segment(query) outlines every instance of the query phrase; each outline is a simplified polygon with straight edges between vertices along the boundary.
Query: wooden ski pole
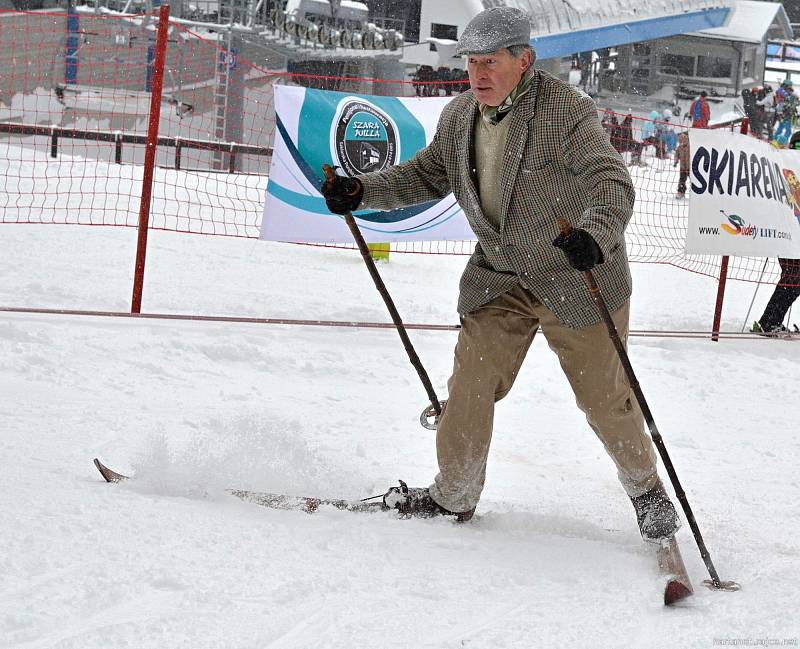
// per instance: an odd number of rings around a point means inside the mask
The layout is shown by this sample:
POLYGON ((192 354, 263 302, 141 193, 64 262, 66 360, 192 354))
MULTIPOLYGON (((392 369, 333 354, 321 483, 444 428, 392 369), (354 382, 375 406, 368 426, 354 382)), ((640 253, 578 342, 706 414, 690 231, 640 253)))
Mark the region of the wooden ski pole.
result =
MULTIPOLYGON (((410 360, 423 384, 434 411, 437 417, 441 415, 442 407, 437 397, 428 375, 421 362, 411 342, 401 318, 389 293, 378 271, 369 249, 351 212, 349 211, 344 215, 345 220, 360 251, 362 257, 377 289, 384 301, 410 360)), ((323 169, 327 183, 333 182, 336 176, 335 167, 325 164, 323 169)))
MULTIPOLYGON (((581 272, 598 312, 607 329, 612 342, 617 352, 629 383, 646 421, 652 439, 659 453, 694 536, 696 543, 711 578, 703 583, 712 589, 733 591, 739 589, 739 585, 731 581, 721 581, 711 558, 692 510, 665 445, 635 374, 626 351, 598 285, 591 271, 587 270, 581 272)), ((557 221, 562 234, 569 235, 574 228, 563 218, 558 218, 557 221)))

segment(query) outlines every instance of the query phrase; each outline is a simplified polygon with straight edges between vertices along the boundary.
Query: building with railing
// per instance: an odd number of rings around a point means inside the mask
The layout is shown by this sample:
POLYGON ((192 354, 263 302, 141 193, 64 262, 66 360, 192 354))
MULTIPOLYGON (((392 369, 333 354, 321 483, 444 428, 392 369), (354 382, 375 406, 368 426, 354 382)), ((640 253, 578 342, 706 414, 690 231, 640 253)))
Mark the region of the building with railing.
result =
POLYGON ((622 92, 652 95, 667 85, 673 86, 678 95, 696 95, 702 88, 713 94, 738 96, 742 89, 763 84, 767 45, 769 40, 791 38, 792 28, 782 5, 778 3, 737 0, 731 4, 729 15, 724 25, 629 45, 618 48, 615 87, 622 92))
MULTIPOLYGON (((741 89, 762 83, 767 40, 791 38, 791 26, 781 4, 748 0, 664 0, 656 4, 627 0, 572 0, 566 4, 542 0, 413 0, 404 4, 381 0, 265 0, 256 3, 243 0, 177 0, 171 4, 171 22, 219 44, 218 52, 203 48, 176 29, 170 38, 183 38, 181 45, 168 51, 166 91, 178 110, 215 111, 222 115, 235 111, 247 84, 258 84, 258 78, 243 78, 234 62, 242 57, 272 71, 282 70, 295 75, 295 81, 326 88, 380 94, 386 87, 369 79, 409 80, 415 83, 395 91, 425 95, 454 93, 466 89, 463 57, 454 56, 456 42, 469 20, 486 6, 504 4, 522 9, 531 15, 531 42, 537 52, 538 65, 598 95, 653 95, 670 85, 676 98, 705 89, 720 95, 738 95, 741 89), (188 90, 200 105, 187 105, 183 98, 188 90)), ((116 128, 135 129, 122 107, 144 100, 135 93, 147 91, 153 63, 154 23, 149 11, 157 0, 92 0, 92 4, 45 10, 49 19, 36 22, 38 50, 23 76, 0 73, 0 101, 43 88, 97 118, 104 111, 92 98, 93 87, 111 87, 124 75, 128 92, 113 108, 116 128), (105 16, 114 27, 111 34, 101 36, 82 26, 90 16, 105 16)), ((21 14, 0 13, 5 47, 13 49, 21 14)), ((222 139, 238 139, 228 118, 217 129, 222 139)))

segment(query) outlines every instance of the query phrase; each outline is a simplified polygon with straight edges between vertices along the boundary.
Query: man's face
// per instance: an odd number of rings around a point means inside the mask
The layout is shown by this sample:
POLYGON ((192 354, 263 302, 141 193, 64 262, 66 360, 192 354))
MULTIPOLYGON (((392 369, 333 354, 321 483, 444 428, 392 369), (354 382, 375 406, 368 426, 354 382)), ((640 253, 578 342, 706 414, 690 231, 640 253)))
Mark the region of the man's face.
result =
POLYGON ((468 55, 468 72, 471 88, 479 103, 491 106, 498 106, 504 101, 519 82, 526 69, 531 65, 531 54, 528 50, 518 58, 514 58, 507 49, 502 49, 493 53, 484 55, 468 55))

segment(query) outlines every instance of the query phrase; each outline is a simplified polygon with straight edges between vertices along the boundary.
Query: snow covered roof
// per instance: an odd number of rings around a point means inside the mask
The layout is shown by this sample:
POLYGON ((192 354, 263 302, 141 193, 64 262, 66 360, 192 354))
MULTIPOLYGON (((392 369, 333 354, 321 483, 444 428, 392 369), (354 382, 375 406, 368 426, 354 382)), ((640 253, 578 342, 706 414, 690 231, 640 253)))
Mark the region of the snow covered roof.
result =
POLYGON ((792 38, 793 31, 782 3, 772 2, 763 2, 752 0, 738 0, 732 4, 728 20, 725 25, 696 32, 697 35, 728 40, 755 43, 760 43, 767 34, 772 26, 778 31, 769 36, 773 38, 792 38))
POLYGON ((700 30, 725 25, 730 7, 714 7, 704 9, 631 19, 621 22, 611 22, 602 25, 541 34, 534 34, 531 39, 531 44, 540 59, 568 56, 576 52, 582 52, 646 41, 699 31, 700 30))
POLYGON ((729 6, 731 0, 539 0, 484 0, 484 4, 514 6, 527 12, 531 15, 533 35, 559 33, 570 31, 659 18, 729 6))
MULTIPOLYGON (((306 13, 317 14, 330 17, 333 11, 330 0, 288 0, 284 9, 288 13, 296 12, 305 15, 306 13)), ((366 20, 368 15, 369 8, 365 3, 354 0, 340 0, 336 7, 336 14, 338 18, 349 20, 366 20)))

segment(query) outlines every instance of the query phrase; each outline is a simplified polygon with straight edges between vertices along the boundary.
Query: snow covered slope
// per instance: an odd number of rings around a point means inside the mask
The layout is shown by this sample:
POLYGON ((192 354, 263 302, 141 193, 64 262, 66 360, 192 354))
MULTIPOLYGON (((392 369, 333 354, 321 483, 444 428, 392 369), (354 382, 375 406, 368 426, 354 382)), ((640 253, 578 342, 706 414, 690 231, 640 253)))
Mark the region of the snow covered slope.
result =
MULTIPOLYGON (((382 492, 398 479, 425 486, 435 473, 434 437, 416 422, 426 397, 394 331, 0 314, 0 646, 19 648, 347 648, 710 647, 727 640, 798 639, 797 597, 800 580, 800 499, 797 386, 800 343, 779 341, 631 339, 631 358, 723 578, 741 582, 739 594, 713 593, 699 585, 706 573, 687 528, 679 534, 697 595, 678 609, 663 609, 654 561, 639 539, 631 506, 619 486, 611 462, 581 417, 553 356, 538 338, 511 395, 499 404, 486 490, 474 521, 460 527, 444 520, 399 520, 391 514, 358 515, 326 510, 313 515, 265 510, 224 495, 225 486, 357 499, 382 492), (90 462, 95 455, 138 479, 127 484, 105 485, 90 462)), ((153 232, 143 301, 145 311, 387 321, 384 308, 357 253, 260 242, 153 232)), ((129 303, 135 244, 134 230, 77 226, 2 225, 0 231, 0 305, 126 310, 129 303)), ((635 265, 634 328, 709 328, 716 282, 672 268, 635 265)), ((454 323, 457 283, 464 259, 395 254, 380 269, 406 322, 454 323)), ((414 331, 411 335, 439 393, 443 397, 456 333, 414 331)), ((729 290, 723 327, 739 329, 753 289, 735 282, 729 290)), ((754 310, 762 310, 769 291, 761 289, 754 310)))

